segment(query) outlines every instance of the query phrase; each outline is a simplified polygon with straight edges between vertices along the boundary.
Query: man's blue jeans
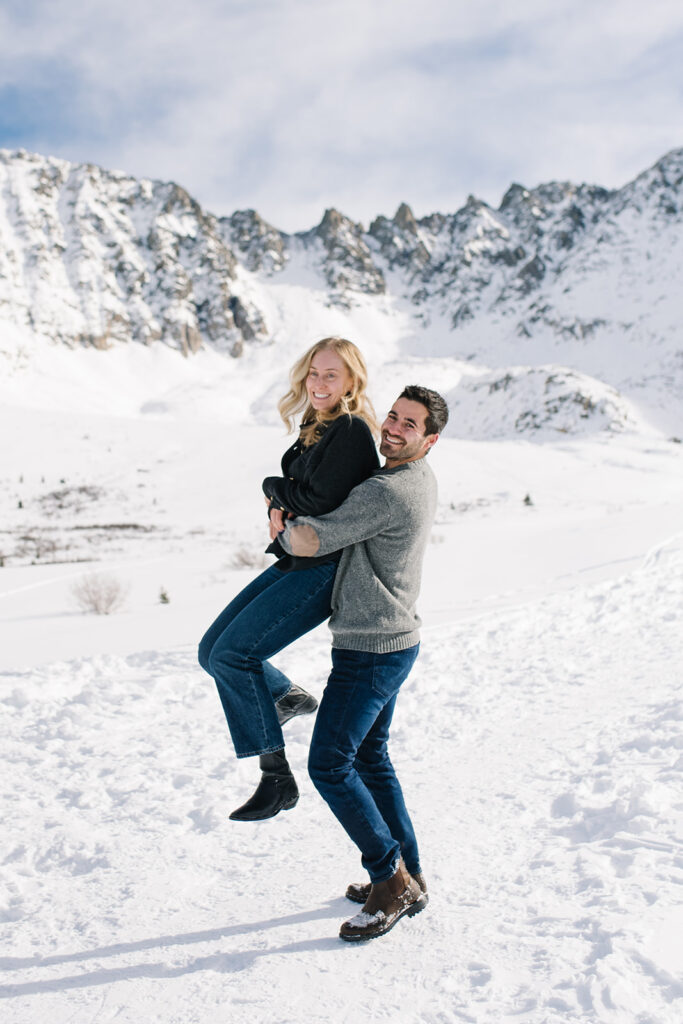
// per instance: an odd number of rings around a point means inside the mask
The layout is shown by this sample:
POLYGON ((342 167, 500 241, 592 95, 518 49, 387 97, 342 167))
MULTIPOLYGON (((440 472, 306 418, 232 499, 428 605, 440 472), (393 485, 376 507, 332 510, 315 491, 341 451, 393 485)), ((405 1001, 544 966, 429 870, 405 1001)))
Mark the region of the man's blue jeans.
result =
POLYGON ((318 710, 309 756, 309 773, 318 791, 362 854, 362 862, 373 882, 383 881, 394 875, 399 856, 403 855, 407 870, 413 875, 421 871, 416 837, 387 748, 390 726, 399 689, 411 670, 419 649, 418 645, 405 650, 383 654, 333 648, 331 673, 318 710))
POLYGON ((292 572, 282 572, 273 565, 264 571, 235 597, 209 628, 200 643, 198 654, 200 664, 214 678, 238 758, 277 751, 285 746, 274 703, 290 690, 292 684, 286 676, 268 662, 269 658, 327 619, 331 612, 331 596, 337 565, 331 562, 292 572))

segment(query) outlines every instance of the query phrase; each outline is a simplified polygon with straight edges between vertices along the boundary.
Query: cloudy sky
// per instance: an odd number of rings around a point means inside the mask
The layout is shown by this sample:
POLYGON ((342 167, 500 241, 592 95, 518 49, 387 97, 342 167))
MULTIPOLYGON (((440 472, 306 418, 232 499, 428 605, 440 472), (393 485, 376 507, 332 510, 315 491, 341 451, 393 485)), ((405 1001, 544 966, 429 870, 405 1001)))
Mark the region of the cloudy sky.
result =
POLYGON ((495 205, 513 179, 529 186, 557 178, 619 187, 683 140, 683 3, 675 0, 239 0, 0 0, 0 147, 25 149, 123 170, 133 175, 176 180, 215 214, 252 206, 282 230, 302 230, 317 223, 330 205, 367 224, 378 213, 392 214, 403 199, 420 215, 456 210, 471 192, 495 205))

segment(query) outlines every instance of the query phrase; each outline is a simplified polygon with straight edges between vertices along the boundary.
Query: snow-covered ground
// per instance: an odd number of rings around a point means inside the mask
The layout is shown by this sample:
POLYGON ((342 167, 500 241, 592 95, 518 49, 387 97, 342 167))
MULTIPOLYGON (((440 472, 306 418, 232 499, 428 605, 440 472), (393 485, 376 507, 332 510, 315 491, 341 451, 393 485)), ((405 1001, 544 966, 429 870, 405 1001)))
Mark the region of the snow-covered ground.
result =
MULTIPOLYGON (((234 759, 213 685, 196 664, 196 641, 218 610, 258 569, 265 536, 260 479, 273 469, 288 441, 267 412, 267 387, 226 380, 208 352, 172 380, 164 354, 144 354, 146 376, 131 398, 131 379, 111 361, 99 380, 86 365, 108 353, 69 353, 83 370, 83 400, 78 403, 44 373, 41 393, 8 385, 0 411, 0 512, 1 746, 6 763, 1 864, 2 1019, 10 1024, 177 1023, 400 1021, 441 1024, 679 1023, 683 1017, 683 690, 683 447, 647 430, 494 441, 443 438, 430 457, 440 482, 440 507, 428 554, 420 609, 425 623, 422 654, 399 699, 391 743, 419 835, 432 900, 427 911, 360 949, 338 941, 338 924, 357 910, 342 897, 348 881, 364 879, 357 854, 307 780, 305 768, 311 718, 287 725, 288 752, 303 794, 296 809, 255 825, 228 821, 228 813, 252 791, 256 763, 234 759), (127 594, 123 610, 109 616, 84 615, 75 604, 72 585, 93 570, 111 573, 127 594)), ((309 691, 321 695, 329 665, 329 635, 323 626, 278 657, 278 663, 309 691)), ((407 366, 387 366, 377 400, 379 409, 407 366)), ((424 383, 452 387, 445 370, 424 383)))

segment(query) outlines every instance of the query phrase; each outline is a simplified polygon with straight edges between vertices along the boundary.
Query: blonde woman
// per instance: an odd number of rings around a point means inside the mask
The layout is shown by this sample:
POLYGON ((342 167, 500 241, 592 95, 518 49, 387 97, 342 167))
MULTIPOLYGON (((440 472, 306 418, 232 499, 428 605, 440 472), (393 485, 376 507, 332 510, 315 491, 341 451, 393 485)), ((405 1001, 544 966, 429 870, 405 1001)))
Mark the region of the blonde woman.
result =
POLYGON ((268 659, 329 617, 334 579, 341 551, 323 557, 305 558, 288 555, 277 541, 286 516, 326 514, 340 505, 352 489, 380 467, 372 433, 377 433, 376 417, 366 393, 367 369, 358 347, 345 339, 330 336, 314 344, 297 362, 290 372, 290 389, 278 404, 281 417, 291 431, 299 414, 304 413, 296 442, 283 455, 280 475, 265 478, 262 486, 269 509, 270 551, 278 560, 236 596, 212 624, 199 645, 199 663, 214 678, 238 758, 259 755, 261 780, 253 796, 229 816, 234 820, 263 820, 296 805, 299 791, 285 755, 282 725, 294 716, 314 712, 318 702, 269 663, 268 659))

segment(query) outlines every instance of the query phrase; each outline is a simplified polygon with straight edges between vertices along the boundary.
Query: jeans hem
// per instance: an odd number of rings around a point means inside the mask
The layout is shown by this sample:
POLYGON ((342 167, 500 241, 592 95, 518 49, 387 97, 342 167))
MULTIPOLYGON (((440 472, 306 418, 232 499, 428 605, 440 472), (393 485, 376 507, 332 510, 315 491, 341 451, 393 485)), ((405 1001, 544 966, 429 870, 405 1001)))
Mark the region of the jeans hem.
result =
POLYGON ((393 867, 388 868, 388 873, 383 873, 381 877, 374 878, 370 875, 372 884, 378 884, 387 881, 392 878, 398 869, 400 858, 401 860, 401 855, 399 853, 393 863, 393 867))
POLYGON ((236 752, 236 758, 239 759, 255 756, 259 756, 263 754, 275 753, 275 752, 286 749, 284 743, 275 746, 271 746, 258 750, 241 753, 236 752))

